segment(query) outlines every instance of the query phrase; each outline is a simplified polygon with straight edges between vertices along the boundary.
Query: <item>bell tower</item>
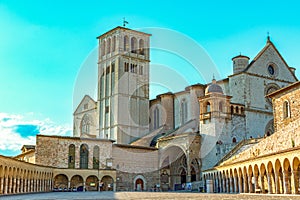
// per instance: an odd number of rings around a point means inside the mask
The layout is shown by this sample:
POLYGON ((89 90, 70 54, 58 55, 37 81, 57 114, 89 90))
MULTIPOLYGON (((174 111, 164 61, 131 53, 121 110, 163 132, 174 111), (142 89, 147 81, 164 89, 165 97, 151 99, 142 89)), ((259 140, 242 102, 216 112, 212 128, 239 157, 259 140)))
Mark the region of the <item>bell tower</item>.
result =
POLYGON ((125 28, 119 26, 97 37, 99 43, 98 68, 98 102, 99 124, 99 138, 116 140, 117 143, 127 144, 136 139, 141 137, 149 131, 149 61, 149 56, 150 34, 125 28))

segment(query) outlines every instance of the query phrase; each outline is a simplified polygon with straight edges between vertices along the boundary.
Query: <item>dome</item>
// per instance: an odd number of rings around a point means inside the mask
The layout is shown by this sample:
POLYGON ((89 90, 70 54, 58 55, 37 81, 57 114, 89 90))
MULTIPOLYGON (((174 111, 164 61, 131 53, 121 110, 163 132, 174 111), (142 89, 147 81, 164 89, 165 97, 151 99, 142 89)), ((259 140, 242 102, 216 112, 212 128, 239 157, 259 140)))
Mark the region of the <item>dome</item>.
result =
POLYGON ((205 95, 209 94, 210 93, 218 93, 223 94, 223 90, 222 90, 221 86, 220 86, 217 84, 215 79, 213 79, 211 84, 207 87, 205 91, 205 95))

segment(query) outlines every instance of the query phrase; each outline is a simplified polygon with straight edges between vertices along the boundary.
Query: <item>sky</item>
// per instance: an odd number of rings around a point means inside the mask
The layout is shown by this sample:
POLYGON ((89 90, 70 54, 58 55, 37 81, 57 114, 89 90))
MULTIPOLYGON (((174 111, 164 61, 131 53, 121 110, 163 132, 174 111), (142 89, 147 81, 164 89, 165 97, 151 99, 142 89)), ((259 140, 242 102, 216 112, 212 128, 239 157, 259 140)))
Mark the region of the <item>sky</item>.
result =
POLYGON ((219 79, 225 78, 232 73, 232 63, 231 58, 241 53, 248 56, 252 59, 265 45, 268 31, 272 41, 281 53, 288 65, 296 68, 296 74, 299 78, 300 68, 300 59, 298 55, 300 51, 300 24, 299 15, 300 1, 268 1, 264 0, 242 1, 237 0, 227 1, 183 1, 169 0, 161 1, 157 0, 147 1, 76 1, 0 0, 0 150, 0 154, 9 155, 15 155, 19 153, 23 144, 35 144, 35 134, 62 135, 72 135, 72 115, 77 104, 86 92, 95 98, 95 93, 91 92, 89 88, 95 88, 97 52, 97 42, 96 37, 117 26, 121 26, 124 16, 129 23, 127 28, 139 30, 147 30, 153 34, 152 38, 155 45, 165 44, 170 45, 175 44, 174 48, 183 50, 176 53, 155 49, 151 49, 152 76, 149 77, 153 83, 150 93, 152 98, 164 89, 169 90, 168 84, 172 84, 175 76, 183 79, 182 85, 170 89, 177 91, 189 84, 200 83, 205 83, 213 76, 202 79, 198 76, 194 76, 192 71, 186 70, 192 64, 188 54, 193 54, 196 58, 200 54, 210 58, 217 71, 214 75, 219 79), (159 71, 163 71, 167 69, 166 73, 169 77, 165 88, 156 87, 154 78, 159 80, 159 71), (157 37, 161 33, 166 33, 161 40, 157 37), (167 37, 168 33, 174 34, 174 37, 167 37), (191 42, 196 46, 190 50, 191 42), (178 35, 181 39, 173 41, 178 35), (185 71, 188 75, 182 75, 185 71))

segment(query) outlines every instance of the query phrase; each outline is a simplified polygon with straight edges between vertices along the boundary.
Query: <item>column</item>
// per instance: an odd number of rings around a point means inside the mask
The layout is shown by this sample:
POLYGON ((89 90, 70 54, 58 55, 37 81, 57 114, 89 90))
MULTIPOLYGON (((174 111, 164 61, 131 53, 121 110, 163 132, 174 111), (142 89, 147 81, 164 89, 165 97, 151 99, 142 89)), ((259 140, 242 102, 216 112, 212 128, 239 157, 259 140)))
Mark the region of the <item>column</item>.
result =
POLYGON ((3 194, 3 190, 4 182, 3 184, 4 178, 2 177, 0 177, 0 194, 3 194))
POLYGON ((227 192, 226 191, 226 179, 227 178, 223 177, 223 185, 222 183, 223 189, 223 193, 227 192))
POLYGON ((248 181, 249 193, 253 193, 253 189, 252 180, 252 176, 249 176, 248 179, 248 181))
POLYGON ((83 182, 83 192, 85 192, 86 186, 86 184, 84 180, 83 182))
POLYGON ((268 173, 267 173, 268 187, 268 193, 271 194, 273 193, 272 182, 272 174, 268 173))
POLYGON ((23 190, 23 178, 20 178, 20 193, 21 193, 25 192, 23 190))
POLYGON ((8 192, 8 176, 7 178, 6 176, 5 181, 4 194, 7 194, 8 192))
POLYGON ((245 192, 243 190, 243 181, 242 176, 238 176, 238 181, 239 193, 245 192))
POLYGON ((280 183, 279 182, 280 180, 278 172, 275 172, 275 191, 276 189, 275 193, 278 194, 280 194, 280 183))
POLYGON ((68 188, 71 188, 71 182, 72 181, 68 180, 68 188))
POLYGON ((23 185, 24 183, 24 187, 23 192, 27 192, 27 179, 24 178, 23 183, 24 181, 23 185))
POLYGON ((239 183, 238 179, 239 181, 237 174, 234 178, 234 192, 237 193, 239 192, 239 188, 238 181, 239 183))
POLYGON ((20 188, 21 190, 20 185, 20 176, 17 180, 17 188, 16 186, 17 190, 16 189, 17 193, 20 193, 20 188))
POLYGON ((291 175, 291 182, 292 194, 297 194, 299 193, 298 188, 299 190, 299 180, 298 171, 293 171, 291 175))
POLYGON ((9 184, 8 193, 12 193, 13 183, 13 177, 10 177, 9 180, 9 184))
POLYGON ((254 194, 256 191, 256 189, 259 189, 258 178, 258 174, 255 174, 254 177, 254 194))
POLYGON ((289 172, 288 171, 284 171, 283 174, 283 180, 284 190, 284 194, 290 194, 291 193, 290 190, 289 174, 289 172))
POLYGON ((265 175, 260 175, 260 180, 261 184, 260 188, 261 186, 261 191, 262 193, 266 193, 265 190, 264 176, 265 175))

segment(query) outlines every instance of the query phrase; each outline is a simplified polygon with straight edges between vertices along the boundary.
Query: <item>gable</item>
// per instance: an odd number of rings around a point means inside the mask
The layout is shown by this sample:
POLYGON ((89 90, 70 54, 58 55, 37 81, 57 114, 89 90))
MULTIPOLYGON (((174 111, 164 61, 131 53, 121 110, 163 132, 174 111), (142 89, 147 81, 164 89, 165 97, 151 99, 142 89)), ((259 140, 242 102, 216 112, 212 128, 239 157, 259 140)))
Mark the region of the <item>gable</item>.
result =
POLYGON ((82 112, 88 110, 95 109, 96 107, 96 103, 90 96, 86 95, 84 97, 76 109, 74 113, 74 115, 82 112))
POLYGON ((296 77, 290 69, 290 68, 285 61, 271 41, 268 41, 266 46, 263 49, 253 60, 250 65, 246 68, 245 72, 271 78, 273 79, 282 80, 289 82, 293 82, 298 81, 296 77))

